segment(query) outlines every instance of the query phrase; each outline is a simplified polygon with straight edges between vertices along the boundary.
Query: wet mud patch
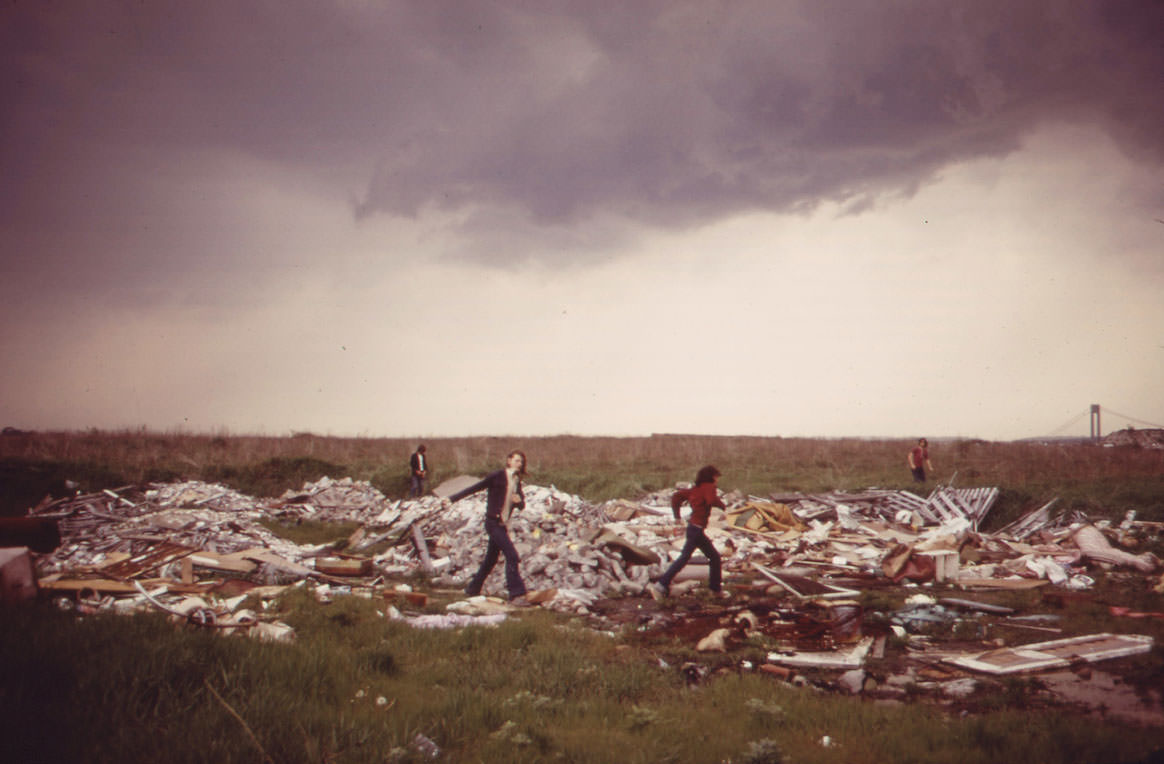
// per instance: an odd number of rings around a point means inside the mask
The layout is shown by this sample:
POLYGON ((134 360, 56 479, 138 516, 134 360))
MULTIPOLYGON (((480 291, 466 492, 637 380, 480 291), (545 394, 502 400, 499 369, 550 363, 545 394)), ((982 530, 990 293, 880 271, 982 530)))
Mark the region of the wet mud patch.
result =
POLYGON ((1041 674, 1037 677, 1049 693, 1058 701, 1098 718, 1113 719, 1124 722, 1152 726, 1164 725, 1164 693, 1159 686, 1152 688, 1137 686, 1119 675, 1103 670, 1094 669, 1082 674, 1070 671, 1054 671, 1041 674))

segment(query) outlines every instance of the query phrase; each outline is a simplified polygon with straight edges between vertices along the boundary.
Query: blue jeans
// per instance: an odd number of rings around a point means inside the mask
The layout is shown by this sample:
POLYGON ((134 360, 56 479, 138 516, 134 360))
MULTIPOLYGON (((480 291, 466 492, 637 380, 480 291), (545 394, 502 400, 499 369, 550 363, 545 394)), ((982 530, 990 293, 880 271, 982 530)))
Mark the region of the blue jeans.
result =
POLYGON ((658 582, 665 590, 669 590, 670 582, 689 561, 696 549, 703 552, 709 562, 709 588, 717 593, 721 588, 721 557, 702 528, 688 523, 686 527, 686 537, 685 544, 679 556, 669 567, 658 582))
POLYGON ((478 570, 466 588, 465 592, 471 596, 480 594, 483 584, 498 560, 500 553, 505 555, 505 571, 508 594, 511 599, 524 595, 526 591, 526 587, 521 577, 519 569, 520 557, 509 536, 507 528, 496 518, 485 516, 485 527, 488 538, 487 550, 478 570))
POLYGON ((417 497, 422 496, 425 492, 426 485, 425 487, 426 479, 414 474, 411 476, 410 487, 410 497, 417 497))

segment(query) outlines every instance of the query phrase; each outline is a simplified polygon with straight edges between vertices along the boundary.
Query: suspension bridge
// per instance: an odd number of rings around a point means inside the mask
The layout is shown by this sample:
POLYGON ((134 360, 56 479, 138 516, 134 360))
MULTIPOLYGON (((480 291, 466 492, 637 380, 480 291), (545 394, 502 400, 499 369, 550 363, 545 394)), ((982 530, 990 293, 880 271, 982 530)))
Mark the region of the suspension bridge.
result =
POLYGON ((1075 428, 1080 425, 1084 418, 1089 418, 1089 434, 1091 438, 1097 440, 1104 436, 1101 417, 1113 418, 1125 424, 1121 427, 1109 427, 1108 433, 1134 426, 1152 429, 1164 429, 1164 425, 1150 422, 1141 419, 1117 412, 1109 408, 1103 408, 1098 404, 1092 404, 1089 408, 1084 410, 1073 417, 1045 437, 1072 437, 1078 432, 1075 428))

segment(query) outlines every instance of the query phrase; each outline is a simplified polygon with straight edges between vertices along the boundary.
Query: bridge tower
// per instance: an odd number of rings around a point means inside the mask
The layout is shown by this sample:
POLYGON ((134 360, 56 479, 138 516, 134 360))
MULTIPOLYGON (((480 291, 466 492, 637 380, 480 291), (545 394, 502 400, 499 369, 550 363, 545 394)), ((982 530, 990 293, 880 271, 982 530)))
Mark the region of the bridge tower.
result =
POLYGON ((1102 437, 1100 419, 1100 404, 1091 404, 1090 409, 1090 435, 1093 440, 1098 440, 1102 437))

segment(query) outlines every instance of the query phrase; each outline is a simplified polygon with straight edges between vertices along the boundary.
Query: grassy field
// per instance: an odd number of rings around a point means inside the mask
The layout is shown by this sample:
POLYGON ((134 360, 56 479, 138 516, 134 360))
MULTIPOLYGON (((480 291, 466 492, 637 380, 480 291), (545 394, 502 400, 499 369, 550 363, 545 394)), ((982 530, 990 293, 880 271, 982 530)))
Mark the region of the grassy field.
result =
POLYGON ((785 684, 757 671, 742 671, 728 658, 693 657, 722 664, 710 679, 689 687, 672 654, 664 657, 638 641, 595 631, 553 613, 533 610, 498 626, 426 631, 384 618, 384 602, 343 596, 324 607, 303 591, 282 598, 277 613, 297 630, 291 644, 270 644, 178 626, 154 615, 76 617, 44 606, 7 613, 0 630, 0 752, 6 762, 417 762, 430 760, 417 742, 433 741, 443 762, 689 762, 882 764, 886 762, 1063 762, 1146 762, 1164 754, 1164 730, 1089 720, 1057 708, 1015 709, 1035 686, 1023 678, 1010 683, 994 709, 968 715, 923 703, 877 704, 785 684))
MULTIPOLYGON (((722 470, 721 488, 753 495, 799 491, 859 490, 870 487, 915 489, 904 463, 910 440, 814 439, 659 435, 627 438, 575 437, 493 437, 425 439, 433 471, 431 485, 460 474, 480 474, 499 467, 509 449, 519 448, 528 453, 531 483, 550 485, 592 501, 635 497, 691 480, 698 467, 711 462, 722 470)), ((0 437, 0 514, 21 514, 49 493, 63 494, 67 480, 88 491, 156 481, 199 480, 220 483, 257 497, 276 496, 324 476, 367 480, 391 498, 407 494, 407 460, 418 441, 386 438, 333 438, 305 434, 291 437, 165 434, 138 432, 44 433, 0 437)), ((931 443, 936 482, 952 481, 959 487, 998 486, 1002 494, 986 525, 1000 525, 1057 496, 1062 508, 1077 508, 1099 516, 1119 517, 1134 508, 1140 519, 1164 521, 1164 451, 1101 448, 1085 444, 1041 444, 957 440, 931 443)))
MULTIPOLYGON (((267 611, 295 627, 296 641, 271 645, 174 624, 157 615, 79 617, 47 603, 5 611, 0 622, 0 761, 101 762, 416 762, 428 760, 421 744, 432 740, 443 762, 849 762, 1049 762, 1143 762, 1164 760, 1164 729, 1090 718, 1044 703, 1024 709, 1038 684, 1023 677, 1005 685, 1004 693, 978 698, 973 714, 929 703, 881 704, 790 686, 740 666, 740 655, 709 657, 682 644, 645 640, 640 631, 600 632, 573 618, 534 609, 497 626, 424 631, 386 618, 386 601, 342 596, 324 605, 296 589, 267 611), (690 687, 679 669, 685 659, 701 660, 712 668, 711 679, 690 687)), ((641 495, 690 479, 701 464, 715 463, 725 472, 721 487, 752 494, 880 487, 913 489, 903 462, 910 442, 675 436, 640 438, 500 438, 426 439, 437 481, 493 468, 516 446, 529 454, 532 483, 551 484, 592 501, 641 495)), ((220 482, 255 496, 274 496, 325 475, 368 480, 391 497, 405 495, 405 466, 415 440, 206 436, 129 433, 50 433, 0 437, 0 480, 7 512, 17 515, 47 493, 186 479, 220 482)), ((996 527, 1057 495, 1062 505, 1117 519, 1132 508, 1142 520, 1164 521, 1164 453, 1085 446, 947 441, 931 446, 938 481, 1001 487, 1003 496, 988 520, 996 527)), ((1121 592, 1122 579, 1101 580, 1092 601, 1073 606, 1075 625, 1086 631, 1112 629, 1106 599, 1144 611, 1164 611, 1160 596, 1149 589, 1121 592)), ((1157 646, 1131 670, 1151 679, 1162 674, 1164 621, 1123 622, 1115 629, 1157 634, 1157 646)), ((882 591, 862 596, 867 607, 892 607, 894 594, 882 591)), ((426 612, 439 613, 455 593, 433 590, 426 612)), ((743 656, 759 664, 767 647, 755 644, 743 656)))

